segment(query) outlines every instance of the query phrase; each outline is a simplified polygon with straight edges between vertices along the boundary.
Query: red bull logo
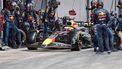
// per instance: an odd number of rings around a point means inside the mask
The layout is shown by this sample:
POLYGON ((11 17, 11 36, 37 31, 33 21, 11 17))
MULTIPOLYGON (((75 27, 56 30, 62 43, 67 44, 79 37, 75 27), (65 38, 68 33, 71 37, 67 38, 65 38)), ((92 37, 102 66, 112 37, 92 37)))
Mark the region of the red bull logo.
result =
POLYGON ((106 20, 106 14, 103 12, 99 12, 99 13, 98 17, 100 21, 106 20))

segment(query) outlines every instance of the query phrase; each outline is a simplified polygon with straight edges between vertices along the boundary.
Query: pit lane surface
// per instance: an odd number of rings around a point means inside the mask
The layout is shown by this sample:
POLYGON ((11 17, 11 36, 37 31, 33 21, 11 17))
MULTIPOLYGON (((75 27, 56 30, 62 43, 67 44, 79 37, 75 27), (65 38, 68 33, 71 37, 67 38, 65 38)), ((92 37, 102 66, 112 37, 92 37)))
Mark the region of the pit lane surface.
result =
POLYGON ((86 49, 76 52, 72 52, 68 49, 60 50, 61 49, 57 50, 47 49, 42 49, 31 51, 29 51, 25 48, 21 49, 13 50, 1 51, 0 52, 0 69, 122 69, 122 51, 116 52, 114 52, 110 54, 104 53, 103 55, 97 54, 93 52, 93 49, 86 49))

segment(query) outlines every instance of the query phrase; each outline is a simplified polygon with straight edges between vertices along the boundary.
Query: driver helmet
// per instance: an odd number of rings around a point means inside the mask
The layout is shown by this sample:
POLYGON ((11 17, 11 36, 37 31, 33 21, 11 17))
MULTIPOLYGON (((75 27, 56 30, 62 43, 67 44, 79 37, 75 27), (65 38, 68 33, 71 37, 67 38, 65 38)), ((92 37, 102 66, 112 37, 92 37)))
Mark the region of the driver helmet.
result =
POLYGON ((14 13, 9 12, 8 14, 8 18, 10 21, 14 21, 14 13))
POLYGON ((99 0, 97 6, 97 7, 101 6, 102 8, 104 5, 104 3, 100 0, 99 0))
POLYGON ((34 4, 30 3, 28 4, 27 5, 27 9, 28 11, 33 10, 33 5, 34 4))
POLYGON ((98 1, 96 0, 92 0, 91 2, 91 6, 92 8, 96 8, 98 3, 98 1))

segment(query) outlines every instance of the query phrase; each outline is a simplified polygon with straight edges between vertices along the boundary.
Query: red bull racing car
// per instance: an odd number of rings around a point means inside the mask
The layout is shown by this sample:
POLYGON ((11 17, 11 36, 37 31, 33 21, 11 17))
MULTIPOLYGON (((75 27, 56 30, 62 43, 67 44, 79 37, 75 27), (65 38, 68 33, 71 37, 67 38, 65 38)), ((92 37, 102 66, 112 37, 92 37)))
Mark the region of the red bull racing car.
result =
POLYGON ((88 29, 85 27, 83 27, 79 26, 80 22, 79 24, 72 20, 68 21, 66 26, 62 28, 64 29, 63 30, 57 31, 56 31, 48 37, 42 41, 41 40, 38 46, 35 45, 30 48, 32 49, 29 49, 30 47, 27 49, 32 50, 34 50, 38 48, 40 45, 42 49, 43 48, 63 48, 67 49, 65 48, 71 49, 71 51, 80 51, 81 48, 88 48, 92 46, 91 35, 89 33, 88 29))

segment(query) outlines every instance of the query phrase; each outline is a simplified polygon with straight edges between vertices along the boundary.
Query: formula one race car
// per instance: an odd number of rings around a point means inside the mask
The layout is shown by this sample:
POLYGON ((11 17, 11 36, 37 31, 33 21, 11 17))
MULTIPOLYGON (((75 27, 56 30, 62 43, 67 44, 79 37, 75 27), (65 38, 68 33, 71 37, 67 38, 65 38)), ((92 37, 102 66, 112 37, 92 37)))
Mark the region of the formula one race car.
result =
POLYGON ((72 20, 66 24, 69 26, 64 27, 64 30, 62 31, 57 31, 55 32, 50 36, 46 39, 44 41, 42 44, 42 47, 47 48, 70 48, 72 52, 73 51, 80 51, 80 49, 86 46, 92 45, 91 44, 91 39, 90 34, 86 33, 86 31, 85 27, 80 27, 72 20))

